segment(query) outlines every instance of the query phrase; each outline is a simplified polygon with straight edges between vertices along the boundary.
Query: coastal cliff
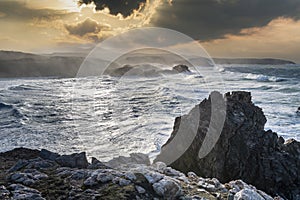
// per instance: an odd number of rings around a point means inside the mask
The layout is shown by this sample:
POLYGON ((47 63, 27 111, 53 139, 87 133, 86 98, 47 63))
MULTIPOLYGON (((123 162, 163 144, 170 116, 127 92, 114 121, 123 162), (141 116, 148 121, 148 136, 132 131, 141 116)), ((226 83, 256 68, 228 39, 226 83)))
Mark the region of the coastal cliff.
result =
POLYGON ((161 153, 151 165, 148 156, 140 153, 132 154, 128 157, 120 157, 107 162, 102 162, 94 158, 89 162, 84 152, 67 155, 62 155, 46 150, 33 150, 20 148, 0 154, 0 199, 6 200, 19 199, 41 200, 46 199, 158 199, 178 199, 187 200, 200 199, 225 200, 229 199, 240 200, 260 199, 258 200, 285 199, 297 200, 300 196, 299 166, 300 162, 300 143, 294 140, 285 140, 272 131, 265 131, 264 126, 266 119, 261 109, 253 104, 251 100, 251 94, 247 92, 234 92, 223 95, 214 91, 210 96, 198 105, 187 115, 176 118, 173 131, 169 140, 162 148, 161 153), (180 134, 189 139, 190 130, 180 132, 181 127, 189 127, 196 124, 196 135, 188 149, 173 162, 167 165, 164 160, 165 156, 174 153, 176 149, 169 153, 167 146, 180 134), (210 125, 219 126, 222 121, 220 137, 212 138, 208 141, 215 143, 203 157, 199 157, 201 146, 205 143, 210 125), (218 122, 210 120, 217 115, 218 122), (213 99, 218 99, 213 104, 213 99), (224 115, 224 121, 220 120, 224 115))
POLYGON ((173 146, 171 150, 168 147, 174 137, 181 134, 183 138, 187 138, 193 133, 190 131, 180 131, 180 127, 188 126, 193 117, 198 113, 200 117, 197 121, 198 127, 194 140, 187 150, 176 160, 170 164, 170 166, 183 172, 193 171, 200 176, 209 177, 216 177, 222 182, 226 182, 232 180, 241 179, 272 195, 279 195, 287 199, 300 199, 300 143, 292 139, 286 141, 271 130, 265 131, 264 126, 267 120, 263 113, 262 109, 254 105, 251 100, 251 94, 248 92, 236 92, 228 93, 223 97, 219 92, 213 92, 210 96, 194 108, 188 115, 176 118, 173 131, 169 140, 162 148, 161 152, 155 161, 166 161, 166 155, 172 154, 176 149, 181 148, 180 144, 173 146), (210 152, 205 157, 200 158, 198 154, 207 137, 210 137, 208 131, 209 125, 217 122, 211 120, 213 114, 220 116, 224 110, 226 113, 220 135, 210 152), (214 108, 220 105, 212 105, 212 98, 220 99, 217 104, 226 105, 225 110, 214 108))
MULTIPOLYGON (((69 53, 48 54, 42 55, 19 52, 7 51, 0 51, 0 78, 29 77, 76 77, 78 71, 88 52, 82 53, 69 53)), ((182 63, 182 60, 177 60, 169 55, 155 55, 139 54, 120 60, 124 65, 127 64, 135 65, 147 63, 160 63, 166 66, 173 66, 179 63, 187 65, 187 63, 182 63)), ((245 64, 280 65, 295 64, 294 62, 285 60, 275 59, 240 59, 212 58, 216 64, 245 64)), ((210 66, 208 59, 200 57, 201 58, 191 58, 192 63, 197 63, 201 66, 210 66)), ((115 72, 118 76, 130 69, 128 67, 115 72)), ((103 60, 96 59, 92 62, 105 64, 111 62, 103 60)), ((98 70, 93 69, 93 72, 98 70)))

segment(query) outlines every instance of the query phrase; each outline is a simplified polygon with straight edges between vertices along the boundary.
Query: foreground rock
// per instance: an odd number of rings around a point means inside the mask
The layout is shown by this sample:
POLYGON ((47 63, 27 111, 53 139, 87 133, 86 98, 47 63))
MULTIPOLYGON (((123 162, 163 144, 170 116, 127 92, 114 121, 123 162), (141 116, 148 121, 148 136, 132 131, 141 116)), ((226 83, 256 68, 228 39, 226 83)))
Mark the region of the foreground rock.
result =
POLYGON ((115 164, 120 160, 124 168, 114 169, 106 166, 102 163, 94 158, 92 163, 86 163, 85 153, 66 155, 61 155, 45 150, 40 151, 21 148, 5 153, 0 153, 1 166, 0 189, 0 200, 38 200, 51 199, 55 200, 60 199, 81 200, 90 199, 106 199, 110 200, 119 199, 171 199, 189 200, 204 199, 214 200, 219 199, 226 199, 247 200, 254 199, 271 200, 272 198, 265 193, 252 186, 247 184, 240 180, 230 182, 222 185, 217 179, 207 179, 198 177, 195 173, 191 172, 184 174, 172 168, 161 162, 150 165, 148 161, 140 154, 134 154, 129 157, 121 157, 111 162, 115 164), (127 161, 134 162, 129 165, 124 165, 127 161), (63 163, 62 158, 66 160, 63 163), (141 164, 144 162, 149 164, 141 164))
MULTIPOLYGON (((251 100, 251 94, 247 92, 236 92, 228 93, 223 97, 219 92, 215 92, 193 109, 189 114, 176 119, 173 132, 170 138, 162 148, 161 154, 157 157, 156 161, 163 161, 167 162, 170 156, 179 149, 183 149, 182 145, 187 139, 192 137, 194 139, 179 158, 168 164, 172 167, 186 173, 192 170, 202 177, 216 177, 222 182, 227 182, 231 180, 241 179, 274 196, 279 195, 287 199, 300 200, 300 143, 294 140, 290 140, 286 141, 270 130, 265 131, 264 126, 266 122, 266 118, 261 109, 253 104, 251 100), (181 143, 171 142, 181 137, 181 143), (198 156, 205 151, 208 153, 203 156, 198 156), (193 134, 193 126, 196 126, 196 132, 193 134), (216 99, 214 105, 212 105, 212 99, 216 99), (220 130, 220 135, 218 134, 219 126, 222 126, 220 130), (226 110, 222 109, 225 104, 226 110), (221 120, 224 115, 224 121, 221 120)), ((242 199, 246 195, 251 195, 251 191, 246 188, 236 194, 242 199)), ((252 199, 261 199, 257 197, 252 199)))

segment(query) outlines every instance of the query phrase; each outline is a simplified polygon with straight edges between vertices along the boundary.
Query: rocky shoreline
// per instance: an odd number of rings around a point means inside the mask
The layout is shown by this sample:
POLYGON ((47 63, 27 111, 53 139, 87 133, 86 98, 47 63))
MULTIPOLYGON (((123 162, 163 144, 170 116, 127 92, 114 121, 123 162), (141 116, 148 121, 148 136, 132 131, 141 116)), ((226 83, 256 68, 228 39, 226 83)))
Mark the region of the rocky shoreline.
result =
MULTIPOLYGON (((130 167, 127 165, 119 165, 119 169, 112 169, 94 158, 92 163, 88 163, 85 153, 78 153, 70 155, 62 155, 44 150, 40 151, 20 148, 0 154, 1 165, 0 184, 0 200, 8 200, 12 199, 21 200, 66 199, 76 200, 81 199, 140 199, 180 199, 184 200, 209 199, 213 200, 220 199, 251 199, 271 200, 273 198, 262 191, 258 190, 253 186, 246 184, 241 180, 231 181, 225 184, 220 183, 218 179, 214 178, 203 178, 198 176, 192 172, 185 174, 172 168, 161 162, 150 165, 149 164, 133 163, 134 155, 130 157, 121 159, 130 161, 130 167)), ((114 162, 118 162, 118 158, 114 162)))
MULTIPOLYGON (((187 115, 175 119, 174 129, 168 142, 162 147, 162 151, 153 164, 151 164, 147 155, 136 153, 126 157, 119 157, 105 163, 93 158, 91 163, 89 163, 84 152, 67 155, 62 155, 46 150, 34 150, 22 148, 18 148, 8 152, 0 153, 0 199, 7 200, 16 199, 21 200, 67 199, 172 199, 192 200, 201 199, 255 200, 288 199, 295 200, 300 199, 300 143, 294 140, 285 141, 275 133, 271 131, 264 131, 264 126, 266 119, 261 109, 254 105, 251 100, 251 94, 246 92, 236 92, 228 93, 224 96, 217 92, 213 92, 210 97, 199 104, 187 115), (180 126, 186 127, 184 122, 192 123, 196 121, 198 125, 195 137, 188 149, 173 162, 166 165, 164 161, 165 155, 169 155, 168 146, 178 135, 183 134, 188 138, 191 133, 187 131, 181 132, 180 126), (217 116, 222 116, 220 105, 226 105, 226 113, 220 136, 205 157, 199 157, 200 146, 205 144, 205 140, 210 124, 219 125, 218 123, 210 121, 213 111, 217 112, 217 116), (219 99, 215 106, 219 109, 212 108, 212 98, 219 99)), ((181 146, 173 146, 173 151, 181 146)))

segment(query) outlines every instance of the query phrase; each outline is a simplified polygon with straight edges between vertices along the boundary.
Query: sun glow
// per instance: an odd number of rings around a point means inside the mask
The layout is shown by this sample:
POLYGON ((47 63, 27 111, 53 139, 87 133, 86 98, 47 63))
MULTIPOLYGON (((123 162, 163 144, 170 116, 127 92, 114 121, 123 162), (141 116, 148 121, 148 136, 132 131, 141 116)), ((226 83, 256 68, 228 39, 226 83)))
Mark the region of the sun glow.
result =
POLYGON ((76 0, 26 0, 25 2, 28 7, 39 9, 45 9, 43 8, 62 10, 66 10, 72 12, 79 12, 80 10, 80 9, 76 0))

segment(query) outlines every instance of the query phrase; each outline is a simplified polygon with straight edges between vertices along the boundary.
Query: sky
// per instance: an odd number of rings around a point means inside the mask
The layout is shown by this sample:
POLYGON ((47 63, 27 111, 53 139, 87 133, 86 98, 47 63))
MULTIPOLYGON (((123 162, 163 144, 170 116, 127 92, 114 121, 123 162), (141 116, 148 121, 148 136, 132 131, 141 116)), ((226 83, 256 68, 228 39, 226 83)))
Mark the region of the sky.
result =
POLYGON ((264 57, 288 59, 300 63, 300 0, 295 0, 0 0, 0 49, 7 50, 40 53, 79 51, 86 51, 105 39, 131 29, 143 27, 160 27, 172 29, 188 35, 201 44, 212 57, 253 57, 260 58, 264 57))

